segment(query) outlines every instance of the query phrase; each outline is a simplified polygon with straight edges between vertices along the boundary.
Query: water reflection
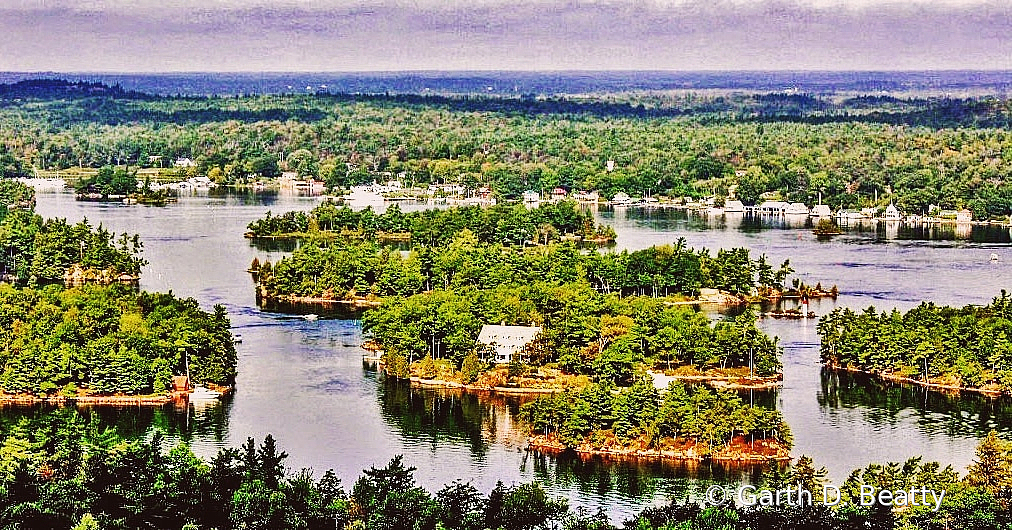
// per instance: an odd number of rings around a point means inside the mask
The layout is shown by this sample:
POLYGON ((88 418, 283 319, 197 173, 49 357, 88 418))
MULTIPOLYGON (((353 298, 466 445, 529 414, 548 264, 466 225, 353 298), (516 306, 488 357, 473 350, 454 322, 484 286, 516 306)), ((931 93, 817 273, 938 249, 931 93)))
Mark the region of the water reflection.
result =
POLYGON ((172 403, 160 407, 138 406, 115 407, 107 406, 59 406, 42 404, 32 405, 0 405, 0 430, 8 430, 17 423, 25 421, 31 426, 51 423, 62 417, 67 417, 75 412, 94 421, 99 430, 110 428, 126 439, 148 437, 157 430, 164 434, 168 444, 186 443, 199 448, 212 441, 219 445, 228 438, 228 420, 232 403, 232 396, 227 396, 220 400, 198 404, 172 403))
POLYGON ((913 421, 924 434, 934 436, 950 436, 973 437, 993 429, 1006 434, 1012 434, 1012 400, 1004 398, 992 398, 969 392, 959 394, 934 391, 916 385, 896 383, 875 379, 865 374, 829 371, 824 369, 821 373, 822 389, 818 396, 819 405, 826 411, 834 409, 859 409, 870 423, 895 425, 913 421))

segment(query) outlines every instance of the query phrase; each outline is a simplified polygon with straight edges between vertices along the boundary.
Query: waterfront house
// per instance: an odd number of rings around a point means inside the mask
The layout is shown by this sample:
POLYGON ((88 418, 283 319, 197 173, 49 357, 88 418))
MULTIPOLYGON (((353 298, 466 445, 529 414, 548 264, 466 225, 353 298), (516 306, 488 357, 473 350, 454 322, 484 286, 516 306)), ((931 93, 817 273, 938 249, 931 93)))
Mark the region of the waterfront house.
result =
POLYGON ((557 187, 552 190, 551 195, 551 200, 557 202, 563 200, 567 197, 568 193, 565 189, 560 187, 557 187))
POLYGON ((966 209, 962 209, 956 212, 956 223, 968 223, 972 222, 972 212, 966 209))
POLYGON ((480 349, 493 353, 493 361, 498 364, 506 364, 511 362, 515 356, 520 356, 528 349, 541 333, 542 328, 538 326, 483 325, 477 339, 480 349))
POLYGON ((630 203, 630 196, 623 192, 617 192, 610 202, 615 205, 626 204, 630 203))
POLYGON ((535 191, 525 191, 522 196, 524 203, 539 203, 540 199, 539 193, 535 191))
POLYGON ((823 217, 827 218, 832 216, 831 210, 829 206, 824 204, 820 204, 813 207, 810 214, 811 217, 823 217))
POLYGON ((772 215, 783 215, 787 210, 789 206, 788 202, 778 201, 765 201, 761 203, 757 209, 759 214, 772 215))
POLYGON ((725 202, 723 210, 728 213, 744 212, 744 206, 742 202, 737 200, 727 200, 725 202))
POLYGON ((803 215, 807 216, 809 214, 809 210, 807 206, 803 203, 798 202, 789 204, 785 212, 788 215, 803 215))
POLYGON ((884 219, 892 221, 899 220, 901 219, 901 215, 897 208, 891 202, 885 211, 884 219))

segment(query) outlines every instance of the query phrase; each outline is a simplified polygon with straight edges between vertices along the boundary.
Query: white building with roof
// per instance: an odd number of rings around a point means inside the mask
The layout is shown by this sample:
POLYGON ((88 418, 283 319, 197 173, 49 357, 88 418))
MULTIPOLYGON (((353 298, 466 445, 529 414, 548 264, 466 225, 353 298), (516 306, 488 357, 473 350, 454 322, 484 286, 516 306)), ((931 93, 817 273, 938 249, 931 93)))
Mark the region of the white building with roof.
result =
POLYGON ((494 361, 498 364, 510 363, 516 355, 521 354, 535 341, 542 331, 542 327, 536 326, 483 325, 477 339, 478 344, 494 351, 494 361))

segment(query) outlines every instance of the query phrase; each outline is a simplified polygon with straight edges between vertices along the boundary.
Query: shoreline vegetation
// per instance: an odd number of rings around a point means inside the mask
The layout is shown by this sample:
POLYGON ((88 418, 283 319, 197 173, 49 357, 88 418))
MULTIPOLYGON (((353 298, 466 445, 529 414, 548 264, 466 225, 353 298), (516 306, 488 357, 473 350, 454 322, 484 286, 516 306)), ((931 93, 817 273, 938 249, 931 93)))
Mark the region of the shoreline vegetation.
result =
POLYGON ((653 246, 643 250, 615 252, 582 251, 570 242, 552 243, 535 247, 514 247, 485 242, 465 227, 448 244, 437 246, 415 246, 409 251, 398 251, 374 242, 362 241, 306 242, 275 263, 255 258, 249 268, 262 300, 307 299, 338 300, 379 299, 417 295, 437 290, 474 288, 487 289, 514 283, 530 283, 549 279, 555 282, 583 282, 601 294, 620 296, 681 297, 669 301, 676 303, 694 301, 736 305, 783 299, 836 296, 836 289, 809 288, 798 282, 789 289, 782 285, 793 271, 787 260, 776 270, 761 256, 754 260, 746 248, 722 249, 712 256, 707 249, 697 251, 686 247, 682 238, 673 244, 653 246))
POLYGON ((737 394, 688 385, 673 380, 661 391, 650 378, 641 378, 629 387, 617 387, 609 383, 594 383, 580 390, 542 396, 520 406, 520 421, 527 431, 529 447, 557 452, 568 450, 585 455, 634 457, 640 459, 754 462, 788 459, 794 441, 789 428, 778 411, 745 404, 737 394))
MULTIPOLYGON (((853 470, 838 487, 838 503, 825 507, 822 494, 829 472, 808 457, 767 459, 756 493, 782 491, 788 487, 812 492, 814 504, 792 502, 762 506, 708 503, 697 494, 678 492, 665 504, 644 508, 624 522, 610 520, 606 513, 571 508, 566 498, 554 498, 536 482, 507 485, 498 481, 486 494, 464 479, 456 479, 433 492, 416 484, 415 470, 396 454, 384 466, 367 468, 357 477, 339 477, 332 469, 319 474, 310 469, 293 470, 278 441, 269 433, 260 441, 249 438, 239 446, 221 448, 211 457, 196 456, 186 442, 170 447, 161 431, 130 440, 115 427, 103 427, 97 415, 70 409, 59 409, 12 421, 1 419, 0 444, 7 449, 0 454, 0 523, 22 527, 126 530, 136 528, 299 528, 309 530, 351 529, 480 530, 564 528, 568 530, 670 530, 674 528, 825 528, 845 530, 863 528, 951 528, 956 520, 959 528, 978 529, 1005 528, 1012 515, 1004 498, 1012 481, 1012 446, 993 431, 977 445, 974 460, 963 477, 950 466, 915 458, 853 470), (934 504, 898 501, 879 495, 914 488, 943 493, 934 504), (872 493, 871 506, 862 501, 868 487, 872 493)), ((761 444, 735 435, 723 455, 710 450, 710 458, 734 465, 736 448, 761 444)), ((694 453, 702 445, 650 445, 640 451, 694 453)), ((537 441, 543 451, 580 451, 566 442, 556 443, 551 435, 537 441)), ((611 459, 639 458, 629 448, 598 456, 611 459)))
POLYGON ((360 212, 327 199, 308 213, 291 211, 275 217, 269 211, 264 218, 249 222, 245 238, 297 239, 359 239, 368 241, 413 242, 418 245, 437 246, 449 244, 455 234, 467 229, 481 242, 509 245, 544 245, 569 239, 590 240, 607 244, 614 241, 616 232, 608 225, 595 225, 592 214, 581 211, 575 201, 543 204, 531 209, 521 204, 505 204, 489 206, 457 206, 446 209, 430 209, 404 213, 396 203, 391 205, 382 213, 375 213, 370 206, 360 212))
POLYGON ((140 292, 123 285, 100 286, 91 284, 69 289, 54 285, 37 289, 0 284, 0 326, 11 331, 0 338, 0 402, 27 403, 138 405, 161 405, 180 398, 195 383, 225 394, 234 386, 237 360, 230 324, 223 306, 216 306, 211 313, 201 310, 195 299, 180 299, 170 294, 140 292))
POLYGON ((992 396, 1012 394, 1012 297, 1003 290, 988 306, 968 306, 957 308, 924 303, 903 314, 896 310, 878 313, 873 306, 859 313, 846 309, 838 309, 820 319, 818 329, 821 341, 821 360, 828 369, 865 373, 884 380, 917 385, 940 392, 974 392, 992 396))
POLYGON ((995 178, 963 186, 962 174, 1000 175, 1008 173, 1011 162, 999 156, 1009 137, 1010 110, 1007 100, 993 97, 837 96, 746 90, 736 94, 704 89, 662 94, 619 93, 587 97, 442 96, 401 94, 280 94, 233 97, 176 97, 129 93, 104 85, 84 88, 72 82, 50 79, 0 85, 9 132, 0 153, 3 176, 20 177, 73 167, 96 169, 115 162, 131 161, 144 171, 170 166, 188 176, 204 176, 220 186, 279 180, 285 172, 298 180, 319 179, 331 190, 394 180, 409 188, 422 186, 438 195, 473 195, 483 189, 497 200, 520 200, 525 192, 584 191, 608 200, 623 192, 632 198, 737 200, 750 205, 766 200, 810 203, 820 193, 831 210, 894 206, 904 213, 928 214, 934 204, 945 210, 968 209, 975 220, 1008 219, 1011 184, 995 178), (823 145, 836 146, 827 155, 823 145))
POLYGON ((136 290, 143 261, 139 236, 116 235, 100 227, 94 228, 85 220, 72 226, 63 219, 45 219, 34 213, 34 190, 20 183, 0 180, 0 330, 0 404, 160 405, 186 397, 191 380, 182 389, 175 378, 192 373, 193 379, 222 393, 230 391, 235 377, 235 350, 224 307, 216 307, 213 314, 201 311, 194 299, 181 300, 170 294, 152 294, 136 290))

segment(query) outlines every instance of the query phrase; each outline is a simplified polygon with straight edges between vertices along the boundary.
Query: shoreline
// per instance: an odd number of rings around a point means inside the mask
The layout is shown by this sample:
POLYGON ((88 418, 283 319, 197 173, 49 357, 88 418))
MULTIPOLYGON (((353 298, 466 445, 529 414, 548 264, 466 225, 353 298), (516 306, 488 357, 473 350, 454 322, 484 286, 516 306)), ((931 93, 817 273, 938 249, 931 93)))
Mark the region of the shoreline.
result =
MULTIPOLYGON (((413 387, 440 389, 459 389, 468 392, 513 395, 536 394, 551 394, 563 392, 567 389, 562 387, 548 388, 526 387, 482 386, 435 379, 424 379, 416 376, 412 376, 407 379, 413 387)), ((404 378, 395 376, 384 372, 388 377, 392 377, 403 380, 404 378)))
POLYGON ((987 397, 996 398, 1008 394, 1008 392, 981 387, 974 387, 951 385, 916 379, 887 372, 876 372, 847 366, 847 367, 825 363, 823 363, 823 367, 829 370, 842 372, 862 374, 882 380, 896 383, 909 384, 914 384, 936 392, 949 393, 971 392, 980 394, 987 397))
POLYGON ((366 298, 358 297, 351 299, 338 299, 327 297, 299 296, 271 296, 262 295, 258 296, 261 307, 273 304, 289 304, 296 305, 300 304, 313 305, 345 305, 360 308, 369 308, 378 307, 382 304, 382 300, 374 300, 366 298))
MULTIPOLYGON (((0 405, 11 405, 30 406, 42 404, 63 406, 72 405, 92 405, 117 407, 128 406, 152 406, 159 407, 171 403, 182 401, 189 402, 190 392, 170 392, 170 393, 151 395, 97 395, 81 396, 14 394, 0 393, 0 405)), ((220 387, 216 385, 207 385, 210 389, 220 392, 221 398, 234 392, 234 387, 220 387)))
POLYGON ((528 448, 536 451, 555 454, 571 451, 582 457, 598 457, 658 461, 700 462, 709 461, 724 463, 755 464, 763 464, 771 460, 786 462, 791 460, 789 452, 776 440, 768 438, 757 440, 750 444, 740 436, 734 437, 729 445, 731 449, 724 449, 707 454, 698 454, 695 449, 698 442, 682 438, 675 439, 667 438, 668 446, 652 449, 648 449, 627 445, 595 447, 585 441, 574 447, 569 447, 558 441, 554 435, 528 435, 528 448), (754 451, 755 445, 767 449, 767 453, 754 451))

